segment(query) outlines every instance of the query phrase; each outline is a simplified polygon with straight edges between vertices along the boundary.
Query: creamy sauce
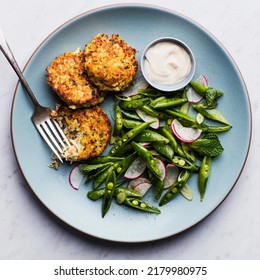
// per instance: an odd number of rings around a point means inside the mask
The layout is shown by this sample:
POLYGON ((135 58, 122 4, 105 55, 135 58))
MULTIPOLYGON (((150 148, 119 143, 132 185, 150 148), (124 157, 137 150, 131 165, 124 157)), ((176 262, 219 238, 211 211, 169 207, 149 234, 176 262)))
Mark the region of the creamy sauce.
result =
POLYGON ((147 52, 144 63, 145 72, 148 78, 155 83, 159 84, 170 85, 175 84, 183 80, 187 75, 190 71, 191 67, 191 59, 187 51, 181 46, 175 43, 171 42, 159 42, 151 47, 147 52))

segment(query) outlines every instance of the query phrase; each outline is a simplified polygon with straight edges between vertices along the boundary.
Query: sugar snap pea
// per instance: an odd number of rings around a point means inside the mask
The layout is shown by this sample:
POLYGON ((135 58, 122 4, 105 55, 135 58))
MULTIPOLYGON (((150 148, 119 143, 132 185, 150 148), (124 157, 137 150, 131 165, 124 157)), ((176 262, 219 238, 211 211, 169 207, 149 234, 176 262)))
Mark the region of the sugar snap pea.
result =
POLYGON ((173 98, 166 98, 157 102, 157 103, 152 106, 154 108, 168 108, 173 107, 184 104, 186 101, 187 103, 187 98, 171 97, 173 98))
POLYGON ((116 186, 116 175, 113 169, 108 175, 106 179, 105 194, 104 192, 102 207, 102 218, 105 216, 109 209, 113 198, 116 186))
POLYGON ((149 129, 146 129, 144 130, 134 138, 134 141, 141 142, 161 142, 166 144, 169 143, 169 139, 154 131, 149 129))
POLYGON ((85 174, 87 174, 87 173, 104 167, 113 165, 113 163, 111 162, 106 162, 102 163, 92 164, 85 163, 87 164, 82 164, 80 168, 81 172, 85 174))
POLYGON ((118 154, 125 146, 128 143, 133 139, 151 124, 153 122, 145 122, 147 123, 142 123, 131 130, 129 131, 118 140, 112 147, 109 153, 109 155, 113 155, 114 156, 118 154))
POLYGON ((118 136, 121 133, 123 125, 123 119, 121 109, 118 104, 117 102, 114 103, 115 109, 115 118, 114 131, 114 135, 118 136))
POLYGON ((180 110, 176 109, 166 109, 165 112, 169 115, 175 117, 177 117, 190 122, 191 124, 195 123, 196 125, 197 121, 195 119, 186 113, 180 110))
POLYGON ((191 170, 192 171, 196 171, 196 172, 200 169, 197 166, 185 158, 178 156, 174 156, 172 160, 173 164, 174 164, 179 167, 185 169, 191 170))
POLYGON ((176 140, 171 131, 167 125, 164 125, 166 126, 160 128, 159 130, 161 134, 165 136, 165 137, 169 139, 169 145, 171 146, 175 153, 181 156, 185 157, 185 155, 181 148, 178 144, 176 140))
POLYGON ((204 156, 202 161, 201 164, 199 172, 198 181, 198 185, 200 194, 201 202, 204 198, 204 196, 206 189, 206 187, 210 171, 211 167, 211 157, 209 156, 204 156))
POLYGON ((88 164, 93 164, 106 163, 110 163, 122 160, 124 159, 123 157, 119 157, 105 156, 101 156, 87 160, 88 164))
POLYGON ((192 173, 188 170, 183 170, 180 174, 177 181, 171 186, 163 196, 159 203, 159 206, 162 206, 168 203, 175 198, 178 193, 180 193, 181 190, 190 177, 192 173))
POLYGON ((126 204, 126 205, 139 210, 151 213, 159 214, 162 212, 159 209, 153 206, 142 200, 136 198, 128 197, 124 200, 124 204, 126 204))
POLYGON ((116 164, 115 169, 116 175, 118 179, 122 174, 126 173, 125 172, 136 158, 137 156, 137 154, 135 152, 129 155, 124 159, 116 164))
MULTIPOLYGON (((115 198, 118 194, 123 193, 128 197, 139 198, 143 197, 142 196, 139 192, 122 186, 118 186, 118 184, 116 184, 116 188, 114 194, 115 198)), ((90 191, 87 193, 87 197, 92 200, 95 201, 103 197, 105 193, 105 187, 102 188, 90 191)))
POLYGON ((166 144, 158 142, 154 142, 153 145, 154 149, 158 152, 163 156, 167 158, 168 160, 172 160, 172 159, 174 155, 174 151, 170 145, 168 144, 166 144))
POLYGON ((146 97, 144 98, 136 99, 128 101, 120 101, 119 105, 122 109, 131 110, 135 110, 139 108, 140 108, 146 104, 148 104, 151 100, 150 98, 146 97))
POLYGON ((144 123, 142 121, 127 119, 123 119, 123 124, 125 128, 130 129, 137 127, 135 126, 142 124, 140 123, 144 123))
POLYGON ((205 96, 208 89, 208 86, 205 85, 201 83, 195 82, 197 81, 192 80, 190 83, 190 84, 194 90, 198 93, 203 96, 205 96))
POLYGON ((226 119, 218 110, 214 109, 209 109, 205 108, 203 104, 196 104, 192 106, 194 107, 193 108, 199 112, 207 118, 224 124, 229 125, 231 124, 226 120, 226 119))
POLYGON ((153 157, 153 156, 150 151, 146 149, 146 148, 135 142, 132 142, 132 144, 134 148, 137 153, 146 163, 149 170, 154 173, 154 175, 158 177, 159 178, 161 178, 161 172, 157 164, 157 163, 153 157))
POLYGON ((93 184, 93 188, 96 189, 105 181, 108 176, 112 171, 113 169, 114 171, 114 166, 112 166, 114 165, 110 166, 102 172, 94 179, 93 184))

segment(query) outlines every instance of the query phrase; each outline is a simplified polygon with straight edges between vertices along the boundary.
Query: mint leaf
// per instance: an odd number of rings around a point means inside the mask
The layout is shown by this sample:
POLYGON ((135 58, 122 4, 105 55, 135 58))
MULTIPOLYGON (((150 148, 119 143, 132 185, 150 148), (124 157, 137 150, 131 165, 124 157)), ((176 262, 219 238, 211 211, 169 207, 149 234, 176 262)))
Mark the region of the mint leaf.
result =
POLYGON ((210 156, 214 157, 217 156, 224 151, 224 149, 221 144, 218 137, 215 133, 208 133, 202 138, 196 140, 192 143, 191 144, 191 148, 203 156, 210 156))
POLYGON ((217 100, 217 99, 223 95, 223 92, 222 92, 218 90, 213 88, 209 88, 206 93, 206 101, 208 108, 214 108, 218 105, 217 100))

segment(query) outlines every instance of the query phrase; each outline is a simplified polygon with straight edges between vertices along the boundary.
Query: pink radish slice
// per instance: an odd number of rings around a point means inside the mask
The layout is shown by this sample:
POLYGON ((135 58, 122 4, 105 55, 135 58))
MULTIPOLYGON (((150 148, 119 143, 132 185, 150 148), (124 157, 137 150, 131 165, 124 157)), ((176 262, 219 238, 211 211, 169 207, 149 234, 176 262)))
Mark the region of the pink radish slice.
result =
POLYGON ((184 142, 190 143, 194 141, 199 138, 202 132, 202 130, 188 127, 184 127, 177 119, 174 119, 172 122, 171 127, 174 134, 178 139, 184 142))
POLYGON ((153 117, 149 115, 143 111, 139 109, 137 109, 136 112, 141 119, 146 122, 154 122, 149 126, 155 129, 158 129, 160 125, 159 119, 155 117, 153 117))
POLYGON ((147 178, 143 177, 139 177, 139 178, 134 179, 129 182, 128 187, 128 188, 133 189, 139 184, 143 183, 147 183, 151 184, 151 183, 147 178))
POLYGON ((203 99, 203 98, 204 97, 199 94, 190 86, 186 93, 187 98, 190 103, 194 103, 195 104, 199 102, 203 99))
POLYGON ((204 74, 201 74, 196 80, 197 83, 200 83, 205 85, 208 86, 208 80, 204 74))
POLYGON ((84 177, 81 171, 80 172, 80 167, 79 165, 75 165, 71 170, 69 176, 69 183, 73 189, 78 190, 81 184, 84 177))
POLYGON ((126 171, 124 177, 127 179, 134 179, 140 177, 142 175, 146 168, 146 164, 141 157, 137 157, 132 163, 126 171))
POLYGON ((153 159, 155 160, 160 171, 160 175, 157 175, 158 178, 162 181, 164 180, 166 173, 166 168, 164 163, 161 159, 155 158, 153 159))
POLYGON ((150 143, 148 142, 139 142, 140 145, 144 147, 146 147, 150 145, 150 143))
POLYGON ((143 76, 142 72, 139 68, 138 70, 131 85, 125 90, 122 92, 121 96, 133 96, 137 94, 138 92, 138 90, 147 88, 149 84, 147 82, 143 76))
MULTIPOLYGON (((190 86, 189 89, 188 89, 186 94, 189 102, 192 103, 197 103, 199 102, 204 98, 199 94, 190 86)), ((208 81, 206 77, 204 77, 206 76, 202 74, 195 80, 198 84, 199 83, 203 84, 207 86, 208 85, 208 81)))
POLYGON ((145 195, 152 185, 151 183, 143 182, 144 183, 139 183, 138 185, 134 187, 134 190, 137 191, 143 196, 145 195))
POLYGON ((173 164, 168 164, 166 167, 166 175, 164 179, 164 189, 168 188, 174 184, 177 179, 179 175, 179 168, 177 167, 173 164))

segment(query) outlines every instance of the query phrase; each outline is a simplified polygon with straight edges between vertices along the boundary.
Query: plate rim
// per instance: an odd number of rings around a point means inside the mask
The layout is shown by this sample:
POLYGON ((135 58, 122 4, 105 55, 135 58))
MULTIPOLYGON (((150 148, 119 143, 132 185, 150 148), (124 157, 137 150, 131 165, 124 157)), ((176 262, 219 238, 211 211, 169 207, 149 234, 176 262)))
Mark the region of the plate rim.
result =
POLYGON ((57 32, 69 24, 79 19, 92 13, 116 8, 144 8, 148 8, 172 14, 185 20, 198 27, 211 37, 224 51, 234 65, 243 86, 244 86, 246 98, 248 103, 249 115, 249 130, 247 150, 237 177, 227 193, 219 203, 204 217, 188 227, 175 233, 164 235, 158 238, 146 239, 143 238, 137 241, 121 240, 117 240, 110 238, 106 238, 86 232, 77 228, 54 213, 48 206, 35 192, 25 175, 19 161, 14 141, 13 118, 16 95, 20 85, 20 81, 18 80, 13 94, 10 115, 10 122, 11 140, 14 153, 17 164, 22 175, 33 194, 44 208, 53 217, 61 224, 68 228, 72 231, 81 235, 101 240, 118 243, 143 243, 161 240, 178 235, 190 229, 199 224, 207 218, 214 212, 216 211, 229 195, 236 185, 243 171, 247 161, 251 146, 253 125, 252 110, 251 102, 248 89, 246 85, 245 80, 236 62, 226 48, 219 39, 202 25, 190 17, 183 14, 172 9, 157 5, 145 3, 118 3, 114 4, 109 4, 100 6, 83 12, 65 21, 57 27, 45 37, 30 55, 22 71, 24 73, 35 55, 48 40, 57 32))

